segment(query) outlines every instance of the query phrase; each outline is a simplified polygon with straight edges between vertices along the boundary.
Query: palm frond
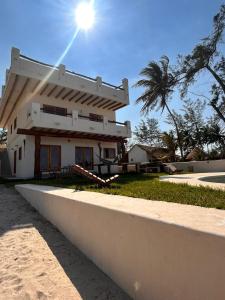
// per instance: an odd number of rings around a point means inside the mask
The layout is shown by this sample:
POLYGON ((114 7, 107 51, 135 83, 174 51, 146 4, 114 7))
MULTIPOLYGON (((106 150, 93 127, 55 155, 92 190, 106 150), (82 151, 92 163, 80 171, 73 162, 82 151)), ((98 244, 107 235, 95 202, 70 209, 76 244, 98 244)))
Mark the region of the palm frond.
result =
POLYGON ((174 78, 173 74, 169 72, 169 58, 166 56, 162 56, 159 62, 151 61, 139 74, 145 78, 138 80, 134 87, 143 87, 145 90, 143 94, 136 100, 136 103, 143 104, 141 111, 146 113, 156 108, 162 108, 162 112, 165 107, 170 94, 173 90, 174 78))

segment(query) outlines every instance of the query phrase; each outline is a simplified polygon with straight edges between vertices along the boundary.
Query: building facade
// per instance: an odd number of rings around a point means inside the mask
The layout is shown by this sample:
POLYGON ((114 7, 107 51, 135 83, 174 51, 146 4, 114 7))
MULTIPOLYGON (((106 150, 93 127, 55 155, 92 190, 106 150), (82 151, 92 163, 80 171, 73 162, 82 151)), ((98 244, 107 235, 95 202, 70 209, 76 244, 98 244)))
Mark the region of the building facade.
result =
POLYGON ((64 64, 57 67, 36 61, 21 54, 19 49, 12 48, 10 69, 6 71, 6 82, 2 89, 2 95, 0 103, 0 128, 7 128, 7 148, 12 175, 24 178, 33 177, 52 170, 59 170, 63 167, 76 163, 90 170, 97 170, 97 166, 100 162, 100 157, 105 159, 112 160, 117 156, 117 143, 123 144, 131 135, 130 121, 116 122, 116 110, 129 105, 128 79, 123 79, 121 86, 117 87, 102 81, 101 76, 95 79, 66 70, 64 64))

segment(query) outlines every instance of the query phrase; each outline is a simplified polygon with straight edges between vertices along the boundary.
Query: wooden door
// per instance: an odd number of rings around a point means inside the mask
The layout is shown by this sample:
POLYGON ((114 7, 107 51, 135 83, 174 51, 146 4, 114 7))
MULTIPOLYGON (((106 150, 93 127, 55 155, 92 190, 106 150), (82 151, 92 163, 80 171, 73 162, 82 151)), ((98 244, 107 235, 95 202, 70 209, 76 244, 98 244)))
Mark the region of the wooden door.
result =
POLYGON ((55 145, 41 145, 40 150, 40 170, 43 171, 60 171, 61 167, 61 146, 55 145))

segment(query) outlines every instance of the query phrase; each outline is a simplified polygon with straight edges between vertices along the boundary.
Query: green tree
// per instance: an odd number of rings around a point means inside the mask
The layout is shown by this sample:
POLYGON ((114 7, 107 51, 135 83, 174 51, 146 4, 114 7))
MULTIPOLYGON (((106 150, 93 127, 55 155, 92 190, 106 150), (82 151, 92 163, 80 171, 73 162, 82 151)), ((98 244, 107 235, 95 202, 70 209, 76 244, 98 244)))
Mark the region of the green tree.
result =
POLYGON ((222 5, 218 14, 214 16, 213 21, 213 30, 211 34, 202 40, 202 42, 196 45, 190 54, 183 56, 180 55, 178 59, 179 66, 176 72, 176 77, 178 81, 181 86, 181 95, 184 96, 188 90, 189 86, 195 82, 200 74, 204 71, 208 72, 212 77, 215 81, 211 89, 212 98, 209 103, 221 120, 225 121, 224 113, 225 107, 225 58, 222 53, 219 49, 220 44, 223 43, 223 35, 225 27, 225 5, 222 5))
POLYGON ((169 151, 171 158, 172 161, 176 161, 176 154, 177 146, 177 141, 174 135, 173 131, 168 131, 170 132, 163 132, 161 136, 162 142, 163 144, 169 151))
POLYGON ((208 150, 208 153, 210 153, 209 149, 209 145, 211 145, 211 148, 215 149, 213 150, 214 154, 217 148, 217 152, 221 154, 217 156, 219 156, 224 157, 225 151, 225 138, 224 131, 222 127, 219 123, 216 118, 211 118, 207 121, 209 122, 204 126, 202 133, 203 138, 208 150))
POLYGON ((204 142, 202 137, 202 130, 205 124, 203 117, 203 111, 204 113, 206 102, 199 99, 195 100, 186 99, 184 102, 183 108, 182 110, 184 114, 183 115, 184 121, 186 128, 186 129, 191 140, 192 141, 190 146, 195 147, 200 147, 202 151, 204 147, 204 142))
POLYGON ((147 144, 152 146, 159 143, 160 141, 160 131, 158 122, 159 121, 154 118, 148 118, 145 120, 142 119, 140 123, 135 127, 134 136, 135 134, 135 139, 138 143, 142 143, 147 144))
MULTIPOLYGON (((177 128, 178 126, 181 148, 182 146, 182 152, 185 158, 186 155, 189 151, 190 145, 192 141, 187 127, 184 119, 183 115, 173 110, 172 112, 173 114, 174 119, 175 117, 177 128)), ((166 119, 166 123, 170 125, 172 127, 172 131, 175 135, 176 133, 176 127, 175 127, 173 119, 172 119, 170 114, 168 114, 166 119)), ((179 148, 178 139, 177 141, 178 146, 179 148)))
POLYGON ((172 119, 173 120, 176 131, 178 143, 182 159, 183 159, 183 151, 178 127, 174 116, 168 105, 169 100, 172 93, 173 93, 173 89, 177 82, 177 78, 175 77, 171 68, 169 64, 169 59, 167 56, 163 56, 159 63, 152 61, 140 72, 140 75, 144 77, 135 84, 136 87, 142 87, 145 89, 143 94, 136 100, 136 103, 142 103, 143 105, 141 111, 146 114, 150 111, 158 108, 162 110, 162 111, 166 108, 172 119))

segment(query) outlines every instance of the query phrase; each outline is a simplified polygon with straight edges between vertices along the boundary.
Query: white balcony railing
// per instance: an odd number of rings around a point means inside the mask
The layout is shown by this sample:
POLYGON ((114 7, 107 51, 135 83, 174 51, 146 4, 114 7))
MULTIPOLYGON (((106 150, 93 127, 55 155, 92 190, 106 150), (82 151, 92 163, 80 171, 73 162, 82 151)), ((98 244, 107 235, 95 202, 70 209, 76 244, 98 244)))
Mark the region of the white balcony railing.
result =
POLYGON ((104 117, 102 122, 90 120, 88 116, 79 115, 78 111, 74 110, 66 116, 56 115, 44 112, 41 108, 39 103, 32 103, 27 109, 27 120, 22 128, 30 129, 33 127, 54 129, 81 132, 97 134, 101 134, 121 137, 126 138, 131 137, 131 131, 130 120, 123 123, 110 120, 104 117))

